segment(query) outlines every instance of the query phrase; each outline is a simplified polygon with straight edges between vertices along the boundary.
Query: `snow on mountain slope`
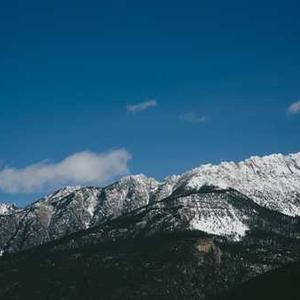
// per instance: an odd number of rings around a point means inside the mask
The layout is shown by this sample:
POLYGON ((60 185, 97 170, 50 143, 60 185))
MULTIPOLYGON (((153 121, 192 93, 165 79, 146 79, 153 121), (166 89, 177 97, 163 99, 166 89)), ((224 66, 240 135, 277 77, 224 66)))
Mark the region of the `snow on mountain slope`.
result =
POLYGON ((233 188, 246 195, 260 205, 280 212, 292 216, 300 216, 300 153, 286 155, 278 154, 262 157, 255 156, 238 163, 230 162, 224 162, 219 165, 214 165, 208 164, 187 172, 180 176, 175 188, 183 188, 189 190, 198 189, 205 185, 213 185, 222 188, 233 188))
POLYGON ((124 177, 117 182, 103 189, 96 208, 95 207, 94 219, 90 222, 94 225, 99 224, 105 220, 111 218, 115 218, 131 211, 138 208, 149 204, 150 200, 155 194, 160 184, 153 178, 148 178, 143 175, 135 175, 133 176, 128 176, 124 177))
POLYGON ((59 201, 64 198, 77 191, 78 190, 80 190, 81 186, 67 186, 63 188, 41 199, 37 202, 45 202, 53 203, 59 201))
MULTIPOLYGON (((143 175, 127 176, 104 188, 90 187, 67 187, 37 201, 23 209, 12 209, 4 205, 0 205, 0 249, 15 251, 27 248, 47 242, 77 231, 99 225, 109 220, 114 219, 144 207, 157 206, 150 214, 151 218, 140 221, 154 227, 150 231, 156 232, 161 224, 165 228, 176 228, 185 224, 185 228, 195 229, 218 235, 229 236, 236 240, 241 239, 249 228, 249 213, 229 202, 216 193, 208 190, 213 186, 213 191, 231 188, 250 198, 259 205, 279 212, 289 216, 300 216, 300 153, 285 156, 278 154, 262 157, 252 157, 239 163, 229 162, 224 162, 219 165, 204 165, 178 176, 167 177, 163 182, 159 182, 152 178, 148 178, 143 175), (172 203, 171 207, 160 203, 172 203), (208 189, 203 197, 203 190, 208 189), (178 206, 174 205, 179 201, 178 206)), ((245 200, 242 206, 246 205, 245 200)))
POLYGON ((11 213, 15 212, 17 208, 13 205, 7 204, 2 203, 2 205, 0 202, 0 216, 3 215, 11 214, 11 213))
POLYGON ((3 215, 0 219, 0 249, 9 249, 13 251, 27 248, 47 242, 56 239, 73 232, 87 228, 93 216, 93 209, 97 203, 98 196, 100 192, 100 188, 82 188, 76 187, 72 188, 68 187, 39 200, 32 204, 9 215, 3 215))
POLYGON ((175 186, 178 181, 180 177, 180 176, 173 175, 168 177, 163 181, 164 182, 159 183, 158 187, 155 192, 151 200, 154 201, 158 201, 168 197, 175 191, 175 186))
POLYGON ((145 209, 150 210, 154 208, 153 212, 146 215, 146 222, 151 228, 149 232, 156 232, 160 230, 166 231, 179 230, 199 230, 211 234, 223 236, 236 240, 240 240, 250 228, 250 215, 256 210, 252 206, 250 214, 247 209, 240 209, 235 205, 231 203, 231 199, 239 196, 234 195, 234 192, 213 188, 208 192, 199 191, 189 195, 183 193, 166 200, 157 203, 153 202, 153 207, 150 206, 145 209))
POLYGON ((115 218, 123 214, 148 204, 151 198, 158 187, 158 182, 153 179, 141 175, 124 177, 119 181, 103 189, 95 187, 67 187, 41 199, 14 214, 8 215, 3 215, 0 219, 0 249, 5 249, 9 251, 15 251, 44 243, 61 237, 68 234, 97 225, 111 218, 115 218))
POLYGON ((160 201, 152 202, 129 213, 104 223, 99 227, 95 228, 90 231, 82 233, 84 243, 92 243, 96 239, 101 242, 123 240, 129 238, 143 238, 163 233, 184 233, 198 231, 223 237, 227 240, 231 241, 252 240, 258 232, 260 237, 264 234, 267 236, 274 234, 278 237, 281 236, 285 238, 290 237, 300 239, 300 234, 299 229, 300 219, 296 219, 268 209, 261 207, 247 197, 236 191, 231 189, 223 190, 219 188, 207 187, 197 191, 193 191, 188 194, 184 191, 179 192, 175 195, 166 198, 160 201))
POLYGON ((239 240, 245 235, 247 230, 249 230, 249 226, 247 224, 248 216, 242 212, 226 201, 226 197, 222 197, 222 195, 217 196, 213 194, 207 194, 206 197, 202 197, 202 200, 198 195, 194 195, 187 197, 187 200, 194 202, 195 214, 193 218, 190 223, 191 230, 192 229, 200 230, 212 234, 223 236, 227 236, 231 237, 235 240, 239 240))

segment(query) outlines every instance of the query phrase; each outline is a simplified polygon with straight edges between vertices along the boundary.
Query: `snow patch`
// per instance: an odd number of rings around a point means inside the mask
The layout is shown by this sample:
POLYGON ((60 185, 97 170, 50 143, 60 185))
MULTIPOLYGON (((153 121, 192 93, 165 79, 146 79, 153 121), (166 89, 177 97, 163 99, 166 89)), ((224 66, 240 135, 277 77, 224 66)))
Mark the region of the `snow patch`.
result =
POLYGON ((213 216, 204 218, 200 218, 197 216, 191 221, 190 226, 191 229, 199 230, 207 233, 222 236, 232 237, 233 241, 238 241, 242 239, 246 235, 246 231, 249 230, 249 227, 238 219, 228 215, 221 218, 216 218, 213 216))

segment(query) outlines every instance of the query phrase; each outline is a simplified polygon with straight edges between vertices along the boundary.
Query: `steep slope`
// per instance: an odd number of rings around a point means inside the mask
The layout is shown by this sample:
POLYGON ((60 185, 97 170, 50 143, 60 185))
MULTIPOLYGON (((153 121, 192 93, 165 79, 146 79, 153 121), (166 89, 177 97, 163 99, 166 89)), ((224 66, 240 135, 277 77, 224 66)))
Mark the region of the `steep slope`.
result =
MULTIPOLYGON (((284 156, 279 154, 263 157, 253 157, 239 163, 222 163, 218 165, 205 165, 179 176, 171 176, 160 182, 142 175, 128 176, 113 184, 103 188, 89 187, 67 187, 36 202, 23 209, 8 208, 4 205, 0 217, 0 251, 17 251, 54 240, 74 232, 99 225, 123 215, 151 205, 157 209, 151 211, 151 218, 160 220, 160 226, 175 228, 183 227, 223 236, 235 240, 239 240, 245 236, 248 231, 257 226, 265 223, 265 214, 258 214, 262 207, 291 217, 291 223, 300 213, 300 153, 284 156), (234 197, 244 200, 235 202, 228 200, 228 195, 234 191, 240 195, 234 197), (176 211, 177 217, 167 211, 176 211)), ((149 220, 144 219, 140 224, 148 224, 149 220)))
POLYGON ((253 238, 261 239, 263 236, 267 243, 268 238, 272 238, 274 244, 277 239, 291 239, 296 241, 300 240, 300 218, 295 218, 261 207, 247 197, 232 189, 222 190, 210 187, 209 190, 205 189, 188 194, 183 193, 176 196, 171 196, 163 200, 151 203, 143 207, 136 209, 131 212, 103 223, 77 235, 75 241, 72 237, 65 239, 66 243, 63 247, 75 249, 80 249, 85 246, 100 243, 114 241, 120 241, 128 239, 142 239, 161 234, 184 233, 198 232, 205 235, 212 235, 225 240, 231 243, 236 243, 240 242, 251 243, 253 238), (227 224, 230 217, 231 223, 227 224))
POLYGON ((179 217, 164 199, 165 208, 161 207, 162 217, 155 218, 157 203, 107 222, 101 226, 78 232, 42 246, 14 254, 5 254, 0 260, 0 299, 45 299, 49 300, 70 299, 110 300, 117 299, 173 299, 209 300, 235 286, 265 272, 300 259, 300 242, 297 237, 289 236, 278 228, 279 233, 269 231, 286 218, 291 219, 280 214, 268 220, 261 230, 254 230, 249 233, 239 242, 193 230, 186 230, 181 226, 175 230, 165 223, 167 217, 171 223, 179 217), (145 218, 148 222, 145 226, 138 227, 145 218))
POLYGON ((138 176, 130 176, 123 178, 118 182, 109 186, 104 189, 93 187, 67 187, 39 200, 26 208, 17 210, 9 214, 4 214, 0 215, 0 250, 9 251, 16 251, 29 248, 36 245, 39 245, 71 233, 94 226, 111 218, 117 217, 134 209, 149 203, 150 199, 158 184, 154 179, 149 179, 144 176, 140 175, 138 176))
MULTIPOLYGON (((299 199, 300 183, 300 154, 292 154, 287 156, 275 155, 260 158, 254 157, 239 163, 223 163, 217 166, 206 165, 178 176, 167 177, 162 183, 142 175, 124 177, 119 181, 104 188, 88 187, 68 187, 54 193, 22 209, 1 205, 0 218, 0 299, 141 299, 198 299, 209 300, 248 280, 289 263, 300 261, 300 203, 299 199)), ((238 290, 230 299, 239 299, 238 290)))
POLYGON ((81 229, 86 228, 88 223, 92 217, 89 212, 97 196, 98 192, 98 188, 73 188, 67 187, 30 205, 24 209, 19 210, 12 214, 0 216, 0 247, 2 250, 15 251, 44 243, 81 229))
POLYGON ((2 205, 0 202, 0 216, 2 215, 6 215, 11 214, 17 211, 17 207, 14 205, 6 204, 2 203, 2 205))
POLYGON ((230 162, 224 162, 219 165, 204 165, 191 171, 187 172, 181 176, 177 183, 175 188, 181 187, 188 190, 198 189, 205 185, 214 185, 223 188, 233 188, 246 195, 260 205, 292 216, 300 215, 300 153, 285 156, 278 154, 262 157, 252 157, 244 161, 238 163, 230 162))
POLYGON ((108 219, 117 217, 125 213, 131 212, 133 210, 146 205, 149 204, 152 198, 155 197, 155 194, 158 189, 160 184, 156 180, 152 178, 148 178, 143 175, 137 175, 133 176, 127 176, 123 178, 119 181, 103 189, 98 200, 98 204, 94 212, 93 218, 91 222, 92 225, 96 225, 108 219))

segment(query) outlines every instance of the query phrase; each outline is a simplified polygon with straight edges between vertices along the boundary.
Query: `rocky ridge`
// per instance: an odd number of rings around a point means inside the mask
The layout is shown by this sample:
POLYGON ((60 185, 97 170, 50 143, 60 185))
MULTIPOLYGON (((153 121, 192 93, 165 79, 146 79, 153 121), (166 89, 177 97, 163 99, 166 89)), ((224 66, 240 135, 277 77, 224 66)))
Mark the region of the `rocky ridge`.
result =
POLYGON ((171 176, 160 182, 142 175, 127 176, 104 188, 92 187, 66 187, 22 209, 6 205, 0 205, 0 247, 1 251, 13 252, 25 249, 51 241, 81 230, 95 227, 120 217, 143 211, 147 213, 136 227, 135 232, 140 232, 140 228, 145 227, 148 235, 159 230, 197 230, 212 234, 226 237, 237 241, 242 239, 252 228, 265 223, 266 216, 272 212, 276 215, 280 215, 283 219, 290 218, 292 224, 300 213, 300 153, 285 156, 278 154, 262 157, 252 157, 239 163, 229 162, 224 162, 218 165, 204 165, 178 176, 171 176))

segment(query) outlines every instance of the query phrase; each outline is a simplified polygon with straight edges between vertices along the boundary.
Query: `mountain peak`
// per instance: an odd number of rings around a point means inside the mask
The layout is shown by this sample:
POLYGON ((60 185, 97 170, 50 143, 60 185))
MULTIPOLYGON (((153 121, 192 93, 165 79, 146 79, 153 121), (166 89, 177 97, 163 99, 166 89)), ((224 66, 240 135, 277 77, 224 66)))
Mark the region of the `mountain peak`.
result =
POLYGON ((160 183, 157 180, 151 177, 148 177, 143 174, 137 174, 133 175, 128 175, 121 178, 120 181, 122 183, 130 182, 143 183, 149 184, 150 183, 159 185, 158 184, 160 183))
POLYGON ((4 204, 0 205, 0 248, 13 250, 28 247, 46 242, 80 230, 103 224, 107 221, 142 210, 141 216, 148 212, 149 216, 140 222, 151 228, 150 232, 155 232, 161 228, 186 228, 203 231, 212 234, 232 237, 237 240, 243 237, 249 229, 249 210, 256 210, 255 205, 290 216, 300 216, 300 153, 286 155, 276 154, 260 157, 254 156, 238 163, 232 162, 223 162, 218 165, 206 164, 177 176, 170 176, 159 182, 153 178, 149 178, 142 174, 127 176, 108 186, 102 188, 92 187, 68 186, 51 194, 24 208, 18 210, 16 214, 13 208, 4 204), (243 198, 242 207, 238 207, 231 201, 235 196, 237 200, 243 198), (225 195, 228 191, 232 196, 225 195))
POLYGON ((10 204, 0 203, 0 216, 3 215, 7 215, 16 211, 17 209, 17 208, 14 204, 10 204))
POLYGON ((189 190, 199 190, 202 186, 209 185, 217 186, 224 189, 228 188, 232 188, 246 195, 252 199, 258 204, 268 208, 277 210, 285 214, 293 216, 300 215, 300 207, 299 203, 300 197, 300 153, 296 153, 288 155, 276 154, 261 157, 257 156, 253 156, 243 161, 237 163, 233 162, 223 162, 218 165, 206 164, 182 174, 176 185, 189 190))

